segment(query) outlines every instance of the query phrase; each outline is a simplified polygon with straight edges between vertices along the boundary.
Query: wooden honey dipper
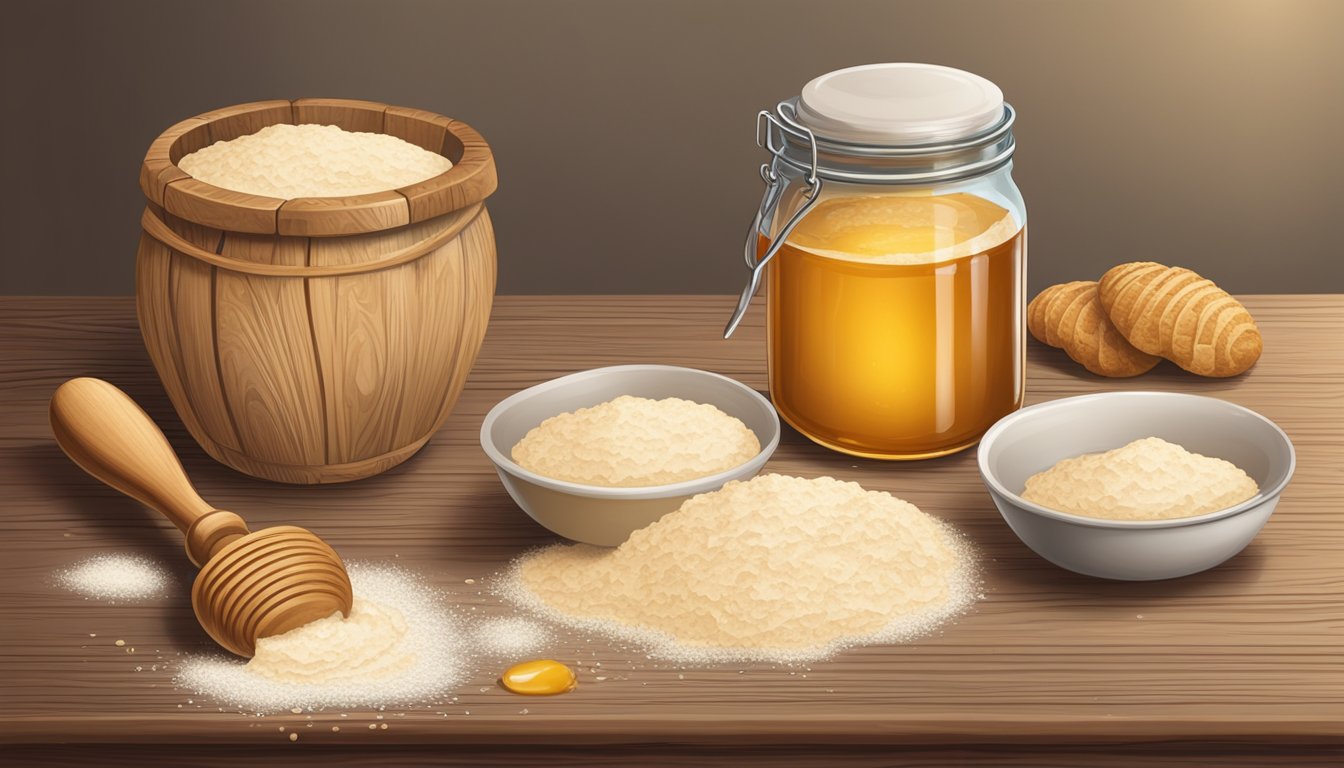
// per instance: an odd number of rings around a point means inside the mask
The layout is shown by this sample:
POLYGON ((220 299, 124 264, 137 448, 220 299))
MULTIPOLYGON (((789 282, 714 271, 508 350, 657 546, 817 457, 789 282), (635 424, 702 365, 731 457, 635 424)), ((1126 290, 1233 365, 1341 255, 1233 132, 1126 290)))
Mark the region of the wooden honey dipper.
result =
POLYGON ((250 533, 244 520, 233 512, 215 509, 197 494, 167 440, 148 415, 125 392, 97 378, 76 378, 62 384, 51 398, 50 418, 55 438, 65 453, 91 476, 162 513, 185 534, 187 556, 201 569, 192 588, 192 604, 199 623, 220 645, 239 656, 252 657, 257 639, 281 634, 337 612, 348 615, 353 599, 350 579, 338 554, 310 530, 292 526, 277 526, 250 533))

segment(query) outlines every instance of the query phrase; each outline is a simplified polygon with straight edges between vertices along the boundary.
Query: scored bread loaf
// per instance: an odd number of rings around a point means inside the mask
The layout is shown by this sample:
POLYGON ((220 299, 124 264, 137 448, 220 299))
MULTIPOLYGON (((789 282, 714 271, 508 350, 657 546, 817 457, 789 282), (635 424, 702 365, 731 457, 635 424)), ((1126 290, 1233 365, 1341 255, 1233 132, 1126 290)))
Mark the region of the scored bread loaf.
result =
POLYGON ((1051 346, 1062 348, 1068 356, 1091 372, 1105 377, 1130 377, 1144 373, 1155 366, 1160 358, 1143 352, 1130 345, 1108 318, 1099 301, 1098 284, 1092 281, 1076 281, 1047 287, 1030 302, 1027 311, 1028 329, 1035 338, 1051 346))
POLYGON ((1099 299, 1109 318, 1130 343, 1143 352, 1164 357, 1186 370, 1202 376, 1227 377, 1242 373, 1255 363, 1264 348, 1262 338, 1253 318, 1241 303, 1210 281, 1188 269, 1149 262, 1134 262, 1116 266, 1103 275, 1099 284, 1099 299))

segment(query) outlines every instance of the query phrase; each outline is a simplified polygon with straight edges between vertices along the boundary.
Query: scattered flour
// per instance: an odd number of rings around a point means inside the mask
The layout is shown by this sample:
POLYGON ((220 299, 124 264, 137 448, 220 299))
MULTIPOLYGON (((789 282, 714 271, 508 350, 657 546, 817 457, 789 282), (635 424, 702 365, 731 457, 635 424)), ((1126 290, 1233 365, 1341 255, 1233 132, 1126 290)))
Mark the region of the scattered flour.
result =
POLYGON ((269 680, 284 683, 329 685, 350 682, 385 680, 405 673, 415 662, 415 655, 409 652, 407 641, 408 626, 405 616, 395 608, 372 601, 365 595, 356 596, 348 618, 337 613, 284 634, 258 640, 256 654, 248 665, 250 671, 269 680))
POLYGON ((756 434, 738 419, 713 406, 676 398, 656 400, 623 395, 610 401, 549 418, 533 429, 512 448, 512 459, 525 469, 547 477, 595 486, 628 487, 661 485, 709 476, 746 463, 761 451, 756 434))
POLYGON ((501 656, 517 656, 534 652, 540 649, 552 640, 551 630, 545 625, 524 617, 496 617, 482 620, 475 624, 472 629, 473 647, 480 652, 501 656))
POLYGON ((822 658, 846 646, 905 641, 927 632, 971 605, 977 584, 969 545, 950 528, 897 497, 826 477, 809 480, 773 474, 726 484, 721 490, 693 497, 680 508, 611 549, 582 545, 555 545, 524 556, 514 564, 503 590, 505 597, 552 620, 578 628, 594 630, 648 647, 653 655, 687 663, 741 660, 792 662, 822 658))
POLYGON ((1052 509, 1090 517, 1121 520, 1151 520, 1189 517, 1228 508, 1254 496, 1259 492, 1257 484, 1244 471, 1227 461, 1189 452, 1184 447, 1150 436, 1110 451, 1061 460, 1052 467, 1027 479, 1022 498, 1052 509))
POLYGON ((443 693, 461 681, 467 673, 462 660, 461 629, 434 592, 418 579, 398 569, 348 565, 355 598, 350 617, 343 619, 337 614, 282 635, 258 641, 255 657, 247 663, 233 658, 203 657, 186 660, 176 679, 177 685, 256 712, 303 708, 343 707, 348 708, 411 703, 443 693))
POLYGON ((390 190, 420 182, 444 172, 453 166, 448 159, 391 135, 361 132, 348 132, 336 126, 309 124, 277 124, 228 141, 220 141, 180 158, 178 168, 198 180, 219 187, 245 193, 285 199, 355 195, 390 190))
POLYGON ((132 600, 162 597, 173 582, 167 571, 154 562, 141 556, 116 554, 96 556, 83 561, 57 574, 57 582, 64 587, 90 598, 109 600, 132 600))

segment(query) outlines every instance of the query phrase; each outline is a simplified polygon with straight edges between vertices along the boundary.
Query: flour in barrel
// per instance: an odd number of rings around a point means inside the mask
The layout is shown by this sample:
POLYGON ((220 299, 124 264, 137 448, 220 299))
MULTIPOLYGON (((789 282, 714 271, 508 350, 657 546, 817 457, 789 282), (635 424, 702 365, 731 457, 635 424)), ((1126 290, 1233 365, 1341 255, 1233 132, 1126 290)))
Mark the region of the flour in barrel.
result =
POLYGON ((359 195, 391 190, 423 181, 448 170, 453 164, 445 157, 388 134, 346 131, 337 126, 310 124, 278 124, 232 139, 215 143, 184 156, 178 163, 180 169, 199 181, 238 192, 283 199, 359 195))

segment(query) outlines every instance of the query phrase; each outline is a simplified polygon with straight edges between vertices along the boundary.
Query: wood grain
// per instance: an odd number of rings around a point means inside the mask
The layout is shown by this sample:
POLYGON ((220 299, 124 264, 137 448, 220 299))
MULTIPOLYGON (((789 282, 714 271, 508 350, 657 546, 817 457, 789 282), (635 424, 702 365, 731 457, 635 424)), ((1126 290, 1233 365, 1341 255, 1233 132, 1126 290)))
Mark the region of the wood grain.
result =
POLYGON ((306 289, 303 280, 242 275, 216 268, 214 282, 214 337, 223 402, 200 404, 207 408, 223 408, 238 430, 240 451, 257 460, 273 464, 321 466, 326 460, 324 448, 326 441, 322 385, 306 307, 306 289))
POLYGON ((202 119, 193 117, 178 123, 166 130, 151 143, 141 167, 139 184, 147 199, 161 206, 163 202, 164 189, 169 182, 190 177, 177 166, 176 161, 182 156, 203 147, 207 143, 208 133, 202 119), (194 129, 199 129, 199 140, 189 143, 182 138, 194 129), (181 154, 175 158, 170 156, 175 145, 181 154))
POLYGON ((208 111, 196 116, 207 124, 211 143, 231 140, 243 135, 251 134, 273 124, 294 124, 293 108, 290 100, 274 99, 232 105, 208 111))
POLYGON ((141 186, 148 200, 141 222, 138 304, 144 337, 172 401, 193 436, 215 458, 243 472, 283 482, 305 483, 349 481, 381 472, 414 454, 452 409, 485 331, 495 281, 494 242, 483 200, 495 189, 493 157, 484 139, 469 126, 435 113, 358 100, 303 99, 254 102, 211 111, 174 125, 152 143, 141 167, 141 186), (186 152, 278 123, 317 122, 355 131, 384 131, 389 110, 392 133, 453 158, 460 165, 405 192, 398 190, 351 196, 283 200, 221 189, 188 176, 175 165, 186 152))
POLYGON ((217 234, 217 255, 224 259, 297 268, 306 267, 308 243, 304 238, 285 237, 278 235, 260 235, 236 232, 221 232, 217 234))
POLYGON ((587 635, 565 636, 549 653, 583 668, 576 694, 525 703, 492 685, 498 668, 478 668, 445 705, 378 712, 328 712, 255 718, 171 685, 177 654, 208 651, 183 593, 147 604, 112 605, 80 599, 53 584, 53 573, 95 552, 121 550, 179 563, 180 545, 168 524, 83 475, 54 447, 44 405, 57 384, 73 375, 99 375, 126 389, 163 426, 202 496, 261 525, 291 522, 313 529, 349 560, 395 563, 419 572, 468 614, 507 615, 488 583, 513 556, 554 539, 513 506, 476 442, 484 412, 512 391, 599 364, 652 362, 691 365, 730 375, 759 390, 766 389, 763 307, 754 307, 733 340, 719 338, 735 297, 499 297, 469 383, 436 436, 417 457, 377 477, 344 486, 281 486, 240 476, 205 457, 176 419, 140 343, 130 299, 0 299, 0 492, 6 496, 7 535, 0 540, 4 645, 0 735, 14 761, 55 753, 55 764, 132 749, 138 764, 179 764, 185 759, 319 761, 329 764, 517 763, 702 764, 717 755, 741 764, 1106 765, 1338 765, 1344 756, 1344 517, 1344 479, 1344 298, 1337 296, 1242 296, 1264 334, 1265 355, 1248 373, 1228 379, 1202 380, 1164 362, 1146 376, 1113 381, 1088 374, 1057 350, 1029 343, 1027 403, 1087 392, 1145 388, 1189 392, 1229 399, 1263 413, 1287 430, 1298 451, 1297 472, 1273 518, 1245 552, 1214 570, 1167 583, 1103 582, 1063 571, 1035 557, 1005 527, 976 476, 973 451, 910 465, 862 460, 825 451, 788 429, 767 471, 834 476, 893 492, 965 531, 981 552, 984 600, 944 631, 910 644, 856 649, 802 669, 755 665, 681 669, 587 635), (297 745, 276 728, 303 728, 297 745), (138 648, 134 656, 111 644, 119 637, 138 648), (390 729, 368 731, 381 713, 390 729))
POLYGON ((478 204, 417 224, 416 231, 425 232, 425 237, 408 247, 384 252, 376 246, 380 238, 390 234, 396 238, 400 233, 377 232, 349 235, 352 240, 367 242, 372 246, 365 251, 362 259, 345 264, 299 263, 295 255, 298 251, 308 252, 314 238, 278 237, 274 235, 256 235, 245 238, 254 243, 228 256, 224 255, 225 235, 236 244, 244 233, 230 232, 200 225, 174 216, 149 203, 141 216, 142 232, 179 254, 191 257, 204 264, 252 275, 305 278, 366 273, 400 265, 419 258, 443 244, 475 220, 484 204, 478 204), (277 241, 275 249, 268 251, 267 241, 277 241))
POLYGON ((393 229, 410 223, 410 213, 406 197, 395 190, 361 195, 330 198, 299 198, 288 200, 279 208, 277 228, 280 235, 303 236, 347 235, 393 229))
POLYGON ((428 438, 455 403, 485 331, 495 282, 494 241, 483 202, 410 225, 404 196, 391 192, 357 198, 302 199, 285 202, 299 216, 277 234, 228 230, 224 222, 190 220, 150 202, 143 214, 137 294, 144 339, 188 430, 212 456, 237 469, 273 480, 300 483, 347 481, 379 473, 412 455, 428 438), (320 238, 331 208, 345 211, 343 231, 350 231, 362 200, 376 199, 395 206, 400 226, 388 228, 376 212, 366 231, 320 238))
MULTIPOLYGON (((445 261, 460 262, 463 297, 460 307, 460 324, 447 323, 418 338, 418 345, 422 350, 443 342, 447 334, 458 328, 459 340, 453 346, 451 361, 448 365, 449 383, 442 395, 433 423, 435 432, 455 405, 475 364, 480 345, 471 341, 485 336, 492 309, 497 277, 494 232, 488 212, 483 206, 480 213, 444 253, 445 261)), ((456 279, 456 275, 446 278, 436 271, 437 264, 428 264, 415 281, 421 303, 433 301, 428 279, 456 279)), ((417 428, 416 415, 408 414, 400 419, 401 432, 417 428)))
MULTIPOLYGON (((400 107, 388 107, 383 114, 382 132, 394 136, 432 152, 444 153, 444 142, 451 119, 423 110, 400 107)), ((462 159, 459 153, 456 157, 449 155, 449 159, 455 161, 462 159)))
POLYGON ((347 131, 380 133, 384 131, 384 113, 389 105, 379 102, 345 99, 317 98, 302 98, 293 101, 293 117, 296 124, 312 123, 324 125, 335 125, 347 131))
POLYGON ((175 215, 206 226, 233 231, 260 234, 277 233, 277 212, 286 201, 282 199, 250 194, 216 187, 189 177, 184 177, 168 182, 163 191, 163 207, 175 215))
POLYGON ((185 220, 151 204, 144 213, 138 305, 146 344, 189 431, 212 456, 237 469, 269 479, 300 483, 346 481, 381 472, 414 454, 444 419, 457 398, 485 332, 495 282, 493 237, 483 203, 409 226, 361 234, 307 238, 226 231, 185 220))
MULTIPOLYGON (((453 161, 454 166, 442 174, 397 190, 407 198, 412 223, 421 221, 479 203, 495 192, 498 184, 497 174, 492 152, 482 136, 470 126, 458 120, 449 119, 445 122, 432 118, 420 118, 431 135, 433 128, 441 125, 445 128, 441 153, 453 161)), ((402 128, 407 137, 422 138, 424 134, 402 128)), ((414 118, 403 111, 399 116, 406 121, 414 118)))
POLYGON ((92 758, 100 766, 131 768, 150 766, 236 766, 275 765, 328 768, 424 768, 428 766, 466 766, 474 768, 501 766, 546 766, 550 768, 699 768, 718 765, 739 768, 778 768, 782 766, 843 766, 866 768, 954 766, 961 768, 1173 768, 1180 766, 1231 768, 1338 768, 1340 755, 1327 748, 1274 747, 1247 753, 1244 746, 1217 743, 1146 746, 1110 744, 1080 749, 1021 747, 1015 745, 963 746, 952 748, 857 745, 814 747, 785 746, 701 747, 674 745, 606 745, 575 747, 497 745, 435 749, 373 743, 309 744, 306 735, 297 743, 281 746, 231 745, 225 750, 218 746, 176 745, 138 746, 130 750, 107 746, 13 747, 5 754, 21 766, 40 764, 47 768, 87 768, 92 758))
MULTIPOLYGON (((387 421, 400 411, 403 399, 413 404, 424 400, 412 396, 406 389, 419 372, 411 369, 416 358, 406 349, 420 330, 419 321, 433 323, 435 316, 446 308, 461 305, 461 281, 445 280, 434 284, 446 288, 438 303, 409 302, 413 279, 404 271, 415 266, 404 266, 357 276, 317 278, 308 281, 309 305, 324 390, 325 420, 329 427, 326 445, 327 462, 347 463, 394 450, 411 439, 396 439, 387 421), (371 412, 385 415, 376 421, 366 417, 371 412)), ((365 257, 365 247, 346 238, 314 242, 312 260, 316 264, 356 263, 365 257)), ((387 247, 404 249, 424 235, 409 228, 387 247)), ((423 371, 430 380, 442 380, 440 371, 423 371)), ((455 344, 456 334, 444 337, 444 344, 455 344)), ((436 259, 434 252, 415 263, 436 259)), ((408 438, 424 437, 427 429, 408 438)))
POLYGON ((150 237, 142 236, 137 264, 137 312, 148 352, 161 376, 164 387, 190 433, 203 444, 218 444, 237 450, 240 444, 236 427, 226 409, 206 407, 207 403, 224 402, 217 362, 213 320, 214 307, 213 268, 182 256, 150 237), (168 301, 157 300, 161 296, 173 297, 168 301))

